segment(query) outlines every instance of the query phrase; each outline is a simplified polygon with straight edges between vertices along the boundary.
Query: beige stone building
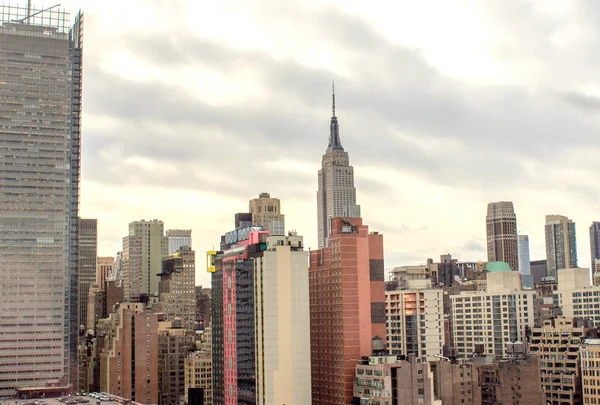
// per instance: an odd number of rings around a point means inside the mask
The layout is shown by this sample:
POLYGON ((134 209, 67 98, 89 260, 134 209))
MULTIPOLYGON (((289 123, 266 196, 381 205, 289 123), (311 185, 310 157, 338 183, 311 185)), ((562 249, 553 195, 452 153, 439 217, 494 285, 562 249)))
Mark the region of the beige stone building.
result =
POLYGON ((587 339, 580 349, 582 385, 583 404, 587 405, 592 404, 600 404, 600 339, 587 339))
POLYGON ((285 215, 281 213, 280 199, 271 197, 269 193, 261 193, 258 198, 251 199, 249 203, 249 211, 252 215, 252 225, 261 226, 269 231, 271 235, 285 235, 285 215))
POLYGON ((597 337, 598 333, 597 328, 590 328, 583 319, 575 319, 561 317, 545 321, 543 327, 537 327, 533 329, 529 347, 529 352, 540 357, 540 367, 541 385, 546 397, 546 405, 574 405, 582 403, 581 369, 580 364, 580 347, 584 339, 592 336, 597 337))
POLYGON ((385 291, 386 305, 386 323, 387 347, 390 354, 395 355, 413 355, 423 361, 436 360, 435 356, 441 355, 444 342, 444 336, 443 289, 410 289, 406 290, 385 291))
POLYGON ((196 321, 195 266, 195 253, 189 246, 184 246, 178 251, 163 260, 162 272, 160 273, 159 292, 159 298, 166 321, 173 321, 177 318, 181 320, 184 329, 193 329, 196 321))
POLYGON ((255 260, 254 283, 256 365, 256 393, 257 403, 268 405, 286 404, 290 405, 311 404, 311 370, 308 259, 308 252, 303 250, 303 238, 291 232, 288 236, 268 236, 267 241, 267 248, 262 257, 255 260))
POLYGON ((489 262, 503 261, 508 263, 512 271, 519 271, 518 243, 517 222, 513 204, 514 203, 507 201, 489 203, 487 209, 486 221, 487 233, 487 250, 489 262))
POLYGON ((210 351, 203 351, 191 352, 185 360, 185 402, 188 403, 188 394, 189 388, 202 388, 204 392, 204 405, 212 405, 212 356, 210 351))
POLYGON ((452 340, 459 357, 466 358, 471 357, 475 351, 475 345, 482 344, 484 349, 483 354, 492 355, 502 358, 506 356, 506 344, 518 341, 522 342, 526 341, 526 326, 533 327, 535 320, 535 292, 530 290, 522 290, 520 273, 508 270, 503 272, 488 272, 487 277, 487 292, 463 291, 458 294, 449 296, 451 308, 452 340))
POLYGON ((96 270, 96 286, 104 291, 106 281, 108 280, 110 275, 114 272, 114 265, 115 261, 113 257, 98 257, 97 261, 96 270))
POLYGON ((159 322, 158 329, 158 368, 159 400, 158 405, 174 405, 181 404, 185 398, 185 361, 189 353, 195 349, 195 331, 182 328, 182 323, 180 319, 175 319, 173 322, 169 321, 159 322))

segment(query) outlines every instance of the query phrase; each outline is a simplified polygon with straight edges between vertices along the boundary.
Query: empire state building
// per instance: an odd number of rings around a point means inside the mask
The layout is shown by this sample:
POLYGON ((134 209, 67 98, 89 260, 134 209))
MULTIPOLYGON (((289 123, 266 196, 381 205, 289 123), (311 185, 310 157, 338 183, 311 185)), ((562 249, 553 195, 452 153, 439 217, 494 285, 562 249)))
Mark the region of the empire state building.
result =
POLYGON ((356 190, 354 184, 354 175, 353 168, 349 163, 349 157, 342 145, 340 140, 338 120, 335 113, 335 94, 333 90, 332 99, 332 115, 330 123, 330 131, 328 148, 322 158, 322 166, 318 173, 318 190, 317 194, 318 212, 318 248, 328 247, 329 241, 331 219, 335 217, 343 217, 360 218, 360 206, 356 204, 356 190))

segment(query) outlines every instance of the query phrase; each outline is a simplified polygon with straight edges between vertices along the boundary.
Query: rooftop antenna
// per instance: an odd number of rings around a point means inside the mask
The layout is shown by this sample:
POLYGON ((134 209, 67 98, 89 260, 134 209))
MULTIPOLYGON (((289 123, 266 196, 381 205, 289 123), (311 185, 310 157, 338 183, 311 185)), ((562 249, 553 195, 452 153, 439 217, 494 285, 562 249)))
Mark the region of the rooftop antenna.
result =
POLYGON ((333 117, 335 117, 335 85, 333 80, 332 82, 332 102, 333 100, 332 107, 333 117))
POLYGON ((23 18, 17 20, 13 20, 13 22, 24 23, 25 19, 28 26, 30 23, 30 18, 34 16, 57 7, 61 6, 61 4, 57 4, 53 6, 43 9, 32 14, 31 13, 31 0, 28 0, 27 5, 27 16, 23 18))

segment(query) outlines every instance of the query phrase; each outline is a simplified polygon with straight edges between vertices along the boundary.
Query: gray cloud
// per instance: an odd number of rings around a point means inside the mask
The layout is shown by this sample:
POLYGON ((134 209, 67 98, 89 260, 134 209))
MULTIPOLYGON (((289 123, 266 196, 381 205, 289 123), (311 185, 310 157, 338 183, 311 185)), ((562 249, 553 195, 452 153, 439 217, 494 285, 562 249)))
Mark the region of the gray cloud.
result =
POLYGON ((469 240, 464 243, 463 250, 467 252, 486 252, 486 248, 483 242, 480 240, 474 238, 469 240))

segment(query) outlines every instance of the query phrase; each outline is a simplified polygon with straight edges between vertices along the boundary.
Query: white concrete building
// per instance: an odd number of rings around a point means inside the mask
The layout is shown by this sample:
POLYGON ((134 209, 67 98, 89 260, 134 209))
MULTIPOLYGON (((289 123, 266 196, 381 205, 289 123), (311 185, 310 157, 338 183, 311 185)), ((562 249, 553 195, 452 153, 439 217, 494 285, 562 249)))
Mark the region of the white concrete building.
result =
POLYGON ((563 316, 573 318, 573 317, 590 318, 594 321, 594 326, 600 326, 600 286, 594 286, 590 283, 589 274, 589 269, 585 268, 571 268, 558 271, 558 289, 554 294, 554 304, 562 308, 563 316))
POLYGON ((526 326, 534 327, 535 307, 535 291, 521 289, 520 273, 511 271, 491 272, 487 275, 487 292, 462 292, 457 295, 450 296, 452 312, 452 330, 454 346, 457 350, 459 357, 470 357, 475 351, 475 344, 484 344, 484 354, 491 354, 503 358, 506 354, 506 344, 518 341, 524 342, 526 338, 525 331, 526 326))
POLYGON ((291 232, 286 236, 268 236, 267 241, 267 248, 262 257, 255 258, 255 288, 254 295, 255 303, 256 363, 256 402, 265 405, 311 405, 311 375, 308 252, 303 250, 303 238, 291 232))
POLYGON ((441 356, 444 342, 443 307, 443 289, 411 289, 405 290, 386 291, 385 295, 386 301, 386 330, 388 351, 392 355, 406 355, 413 354, 424 361, 431 361, 436 360, 435 355, 441 356))

